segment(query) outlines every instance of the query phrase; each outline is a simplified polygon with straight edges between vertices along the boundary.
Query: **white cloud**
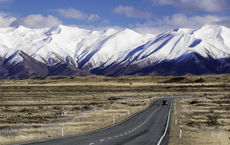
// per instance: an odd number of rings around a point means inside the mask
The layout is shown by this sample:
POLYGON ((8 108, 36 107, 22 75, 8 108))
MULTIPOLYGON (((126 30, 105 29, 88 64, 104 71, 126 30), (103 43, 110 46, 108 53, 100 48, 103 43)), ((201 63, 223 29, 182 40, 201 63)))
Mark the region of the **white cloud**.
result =
POLYGON ((0 27, 9 27, 12 22, 16 20, 16 17, 14 17, 7 13, 0 12, 0 27))
POLYGON ((156 19, 155 21, 149 20, 147 20, 147 22, 143 24, 138 23, 136 24, 137 28, 135 30, 139 32, 145 33, 148 32, 161 33, 161 32, 177 28, 197 28, 207 24, 214 24, 222 21, 222 19, 216 16, 206 15, 208 16, 199 16, 187 17, 186 15, 182 14, 175 14, 171 16, 173 17, 165 17, 162 19, 156 19))
POLYGON ((20 18, 12 22, 10 26, 16 26, 20 25, 30 28, 40 28, 51 27, 62 24, 62 21, 58 19, 58 18, 51 15, 50 15, 46 17, 43 16, 39 14, 35 15, 30 15, 26 17, 20 18))
POLYGON ((230 28, 230 19, 228 18, 229 19, 224 19, 213 24, 221 25, 229 28, 230 28))
POLYGON ((113 13, 118 14, 123 14, 127 17, 140 18, 150 18, 152 16, 152 12, 151 11, 135 10, 134 7, 128 6, 120 6, 116 8, 113 10, 113 13))
POLYGON ((186 15, 182 14, 174 14, 171 18, 167 17, 166 17, 162 20, 157 20, 157 23, 161 25, 162 24, 166 26, 166 27, 173 28, 184 27, 193 28, 200 27, 204 25, 213 23, 222 20, 219 17, 210 15, 204 16, 205 17, 199 16, 187 17, 186 15))
POLYGON ((102 21, 102 24, 109 24, 110 22, 110 20, 106 19, 102 21))
POLYGON ((66 18, 70 18, 80 20, 87 20, 92 21, 100 19, 100 17, 96 14, 94 14, 88 15, 79 10, 71 8, 67 9, 63 9, 51 10, 51 12, 58 12, 62 17, 66 18))
POLYGON ((100 19, 100 17, 96 14, 91 14, 88 18, 88 20, 92 21, 100 19))
POLYGON ((14 27, 20 25, 30 28, 39 28, 52 27, 63 23, 58 18, 51 15, 45 17, 39 14, 35 15, 30 15, 26 17, 20 18, 18 18, 9 13, 0 12, 0 27, 14 27))
POLYGON ((165 5, 172 5, 178 8, 183 11, 190 11, 201 10, 209 12, 219 12, 224 10, 230 8, 230 1, 228 0, 152 0, 154 4, 165 5))
POLYGON ((56 11, 57 12, 63 17, 67 18, 71 18, 81 20, 88 18, 88 16, 82 12, 76 9, 70 8, 68 9, 61 9, 53 10, 51 11, 56 11))

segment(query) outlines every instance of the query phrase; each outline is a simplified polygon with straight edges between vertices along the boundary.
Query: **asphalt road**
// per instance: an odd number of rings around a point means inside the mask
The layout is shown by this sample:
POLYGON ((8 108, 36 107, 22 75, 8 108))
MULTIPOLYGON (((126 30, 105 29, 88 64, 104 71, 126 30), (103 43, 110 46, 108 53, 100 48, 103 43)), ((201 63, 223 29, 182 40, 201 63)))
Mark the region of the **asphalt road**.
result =
POLYGON ((167 98, 168 102, 168 105, 162 105, 162 99, 158 99, 153 102, 150 107, 145 110, 127 119, 123 122, 109 127, 98 131, 82 135, 75 136, 71 136, 48 140, 28 143, 25 144, 32 145, 159 145, 167 145, 169 141, 170 127, 170 117, 169 112, 171 112, 171 103, 174 98, 167 98))

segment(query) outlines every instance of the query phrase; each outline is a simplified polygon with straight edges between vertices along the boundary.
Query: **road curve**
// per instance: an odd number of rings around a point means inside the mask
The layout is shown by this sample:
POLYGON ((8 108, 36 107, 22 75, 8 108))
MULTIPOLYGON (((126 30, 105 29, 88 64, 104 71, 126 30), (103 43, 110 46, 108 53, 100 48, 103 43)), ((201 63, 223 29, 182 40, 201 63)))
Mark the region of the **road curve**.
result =
POLYGON ((154 101, 148 108, 137 114, 132 116, 121 123, 93 132, 81 135, 75 136, 70 136, 53 139, 49 140, 39 141, 28 143, 20 144, 23 145, 167 145, 169 141, 170 125, 170 120, 171 105, 174 98, 167 98, 168 102, 168 105, 162 105, 162 100, 166 98, 162 98, 154 101))

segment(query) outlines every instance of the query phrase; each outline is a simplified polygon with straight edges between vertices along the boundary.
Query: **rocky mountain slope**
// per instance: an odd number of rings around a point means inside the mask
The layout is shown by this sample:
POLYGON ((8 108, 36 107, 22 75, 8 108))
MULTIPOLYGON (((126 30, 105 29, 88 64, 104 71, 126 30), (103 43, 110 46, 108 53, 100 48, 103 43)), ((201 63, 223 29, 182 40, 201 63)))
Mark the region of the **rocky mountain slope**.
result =
POLYGON ((115 76, 130 75, 176 75, 199 74, 230 73, 229 59, 230 49, 230 29, 222 26, 208 25, 198 29, 188 29, 182 28, 168 31, 157 36, 149 34, 140 34, 134 31, 127 29, 121 31, 110 29, 103 31, 94 31, 82 29, 75 27, 69 27, 61 25, 52 28, 38 29, 31 29, 20 26, 13 28, 0 28, 0 79, 29 77, 40 76, 71 76, 78 75, 85 76, 94 74, 99 75, 115 76))

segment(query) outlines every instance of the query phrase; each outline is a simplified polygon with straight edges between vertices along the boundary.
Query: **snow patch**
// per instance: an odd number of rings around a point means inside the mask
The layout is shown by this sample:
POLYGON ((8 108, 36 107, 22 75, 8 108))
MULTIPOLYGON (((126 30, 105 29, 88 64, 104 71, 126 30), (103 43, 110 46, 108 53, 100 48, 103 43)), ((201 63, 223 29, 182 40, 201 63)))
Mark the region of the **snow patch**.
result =
POLYGON ((191 57, 187 54, 196 54, 202 57, 210 57, 214 59, 219 59, 229 57, 230 53, 230 29, 222 26, 211 25, 207 25, 198 29, 194 29, 180 28, 165 32, 157 36, 150 34, 147 35, 138 33, 129 29, 119 31, 114 29, 109 29, 101 31, 95 31, 83 29, 76 27, 71 27, 60 25, 55 27, 42 29, 30 29, 22 26, 6 28, 0 28, 0 56, 12 63, 17 63, 24 60, 18 55, 14 56, 15 52, 23 51, 24 52, 38 61, 52 65, 61 62, 70 63, 75 62, 75 65, 82 69, 91 70, 97 68, 104 68, 122 64, 122 65, 127 66, 135 64, 143 68, 149 65, 163 61, 169 61, 179 59, 187 59, 182 56, 191 57))

